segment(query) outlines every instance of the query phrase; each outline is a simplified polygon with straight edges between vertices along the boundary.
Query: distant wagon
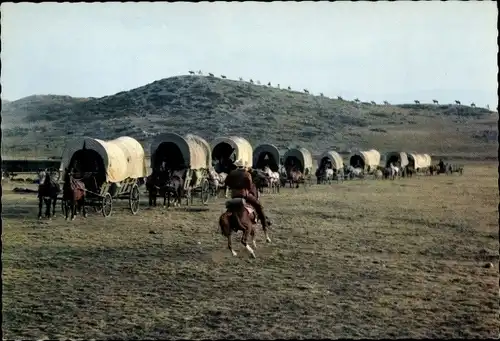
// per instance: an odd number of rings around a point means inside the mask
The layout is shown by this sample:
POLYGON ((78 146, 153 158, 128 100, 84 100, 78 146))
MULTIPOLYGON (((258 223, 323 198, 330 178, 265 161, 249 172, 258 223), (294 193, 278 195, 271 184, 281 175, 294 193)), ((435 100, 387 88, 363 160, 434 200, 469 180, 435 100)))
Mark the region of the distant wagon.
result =
POLYGON ((284 168, 288 174, 294 168, 300 171, 304 176, 305 184, 310 184, 312 177, 313 160, 310 151, 304 148, 299 147, 297 148, 292 148, 286 151, 283 157, 284 168))
POLYGON ((213 161, 217 163, 215 169, 217 173, 229 173, 232 168, 233 170, 235 162, 241 162, 246 167, 251 167, 253 160, 253 149, 250 143, 244 138, 236 136, 230 136, 228 137, 222 137, 216 138, 212 144, 211 150, 213 161))
POLYGON ((156 136, 151 146, 151 155, 150 166, 153 171, 158 171, 162 168, 169 170, 186 170, 184 181, 184 188, 188 201, 192 203, 195 194, 199 194, 202 203, 206 204, 210 198, 210 185, 208 179, 208 170, 211 164, 211 155, 209 143, 199 136, 191 134, 183 136, 173 133, 166 133, 156 136))
POLYGON ((395 167, 398 163, 402 168, 404 168, 409 165, 408 164, 408 157, 407 153, 403 152, 387 152, 385 156, 385 165, 383 166, 387 167, 385 168, 390 167, 391 162, 395 167))
POLYGON ((320 156, 318 160, 318 168, 323 168, 326 164, 327 168, 328 168, 336 170, 343 168, 343 159, 341 155, 337 152, 335 151, 324 151, 320 156))
POLYGON ((417 172, 423 172, 421 173, 427 172, 427 171, 431 165, 432 160, 431 159, 430 155, 426 154, 409 153, 407 154, 408 158, 408 166, 413 169, 417 172))
POLYGON ((361 168, 366 171, 371 172, 375 170, 379 166, 380 162, 380 153, 376 150, 372 149, 367 151, 362 151, 356 152, 351 155, 349 159, 349 165, 356 168, 361 168))
POLYGON ((146 175, 146 167, 144 149, 138 141, 130 137, 126 136, 107 141, 88 137, 74 140, 68 143, 64 149, 60 166, 61 178, 64 179, 66 170, 73 170, 73 176, 85 183, 86 193, 86 204, 93 207, 96 211, 100 211, 106 217, 111 215, 114 199, 128 199, 130 209, 133 214, 138 213, 140 196, 139 185, 146 175))
POLYGON ((267 166, 274 172, 278 172, 280 163, 280 153, 277 147, 271 144, 262 144, 258 146, 253 150, 253 169, 263 169, 267 166))

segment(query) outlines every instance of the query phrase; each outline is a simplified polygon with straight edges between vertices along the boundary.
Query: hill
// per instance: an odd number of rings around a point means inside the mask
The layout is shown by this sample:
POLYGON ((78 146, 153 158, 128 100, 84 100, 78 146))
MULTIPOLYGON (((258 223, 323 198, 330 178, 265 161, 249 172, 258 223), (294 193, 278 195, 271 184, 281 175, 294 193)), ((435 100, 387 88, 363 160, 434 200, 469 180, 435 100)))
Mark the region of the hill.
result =
POLYGON ((69 96, 47 95, 30 96, 16 101, 2 101, 2 155, 41 156, 60 155, 67 139, 85 135, 106 139, 127 135, 137 138, 147 149, 155 133, 168 131, 199 134, 210 141, 217 136, 231 134, 244 136, 253 144, 265 142, 273 143, 282 148, 298 145, 304 146, 317 153, 329 148, 343 151, 355 148, 375 148, 381 151, 400 150, 426 152, 436 155, 450 155, 469 158, 493 158, 497 156, 498 114, 482 108, 472 108, 467 106, 422 104, 378 105, 346 101, 238 81, 201 76, 179 76, 159 80, 138 88, 99 98, 74 98, 69 96))

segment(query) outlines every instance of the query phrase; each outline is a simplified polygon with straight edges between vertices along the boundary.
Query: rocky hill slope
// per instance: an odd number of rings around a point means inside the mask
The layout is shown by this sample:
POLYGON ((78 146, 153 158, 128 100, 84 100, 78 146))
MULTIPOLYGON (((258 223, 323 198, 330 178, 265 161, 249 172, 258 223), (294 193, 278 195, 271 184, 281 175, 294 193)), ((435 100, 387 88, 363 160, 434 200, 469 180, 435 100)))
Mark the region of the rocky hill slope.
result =
POLYGON ((77 98, 53 95, 34 95, 15 101, 2 101, 2 155, 17 156, 43 156, 60 155, 63 147, 68 139, 86 135, 103 139, 109 139, 129 135, 141 141, 147 150, 155 134, 169 131, 182 134, 189 133, 199 134, 209 141, 220 135, 239 135, 248 139, 253 145, 264 142, 273 143, 282 148, 298 145, 304 146, 317 153, 330 148, 337 150, 347 150, 355 148, 375 148, 381 151, 400 150, 426 152, 436 155, 450 155, 477 159, 497 156, 498 114, 485 109, 453 105, 375 105, 367 103, 357 103, 239 81, 192 75, 166 78, 132 90, 100 98, 77 98))

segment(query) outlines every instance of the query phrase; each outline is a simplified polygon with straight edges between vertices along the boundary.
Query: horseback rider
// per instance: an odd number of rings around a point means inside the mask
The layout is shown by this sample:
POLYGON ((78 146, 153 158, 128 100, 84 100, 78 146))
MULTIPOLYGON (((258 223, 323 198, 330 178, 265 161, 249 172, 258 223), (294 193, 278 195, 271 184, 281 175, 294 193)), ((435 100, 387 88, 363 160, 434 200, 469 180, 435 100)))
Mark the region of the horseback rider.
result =
POLYGON ((267 220, 262 206, 256 197, 255 186, 253 182, 251 173, 245 168, 242 162, 239 160, 233 164, 238 168, 231 171, 225 179, 225 185, 231 189, 231 199, 240 198, 244 198, 255 210, 264 230, 267 228, 267 220))

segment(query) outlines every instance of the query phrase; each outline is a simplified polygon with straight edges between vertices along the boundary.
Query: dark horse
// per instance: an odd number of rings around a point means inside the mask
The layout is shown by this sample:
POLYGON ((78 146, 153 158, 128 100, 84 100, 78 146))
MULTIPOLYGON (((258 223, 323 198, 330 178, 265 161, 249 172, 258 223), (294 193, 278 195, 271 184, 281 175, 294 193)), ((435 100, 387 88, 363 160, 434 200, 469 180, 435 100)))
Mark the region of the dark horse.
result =
MULTIPOLYGON (((171 198, 173 198, 173 203, 174 207, 181 205, 181 199, 185 196, 184 185, 187 169, 183 169, 181 170, 168 171, 168 178, 165 186, 165 190, 167 199, 167 207, 170 207, 171 198)), ((191 182, 196 182, 196 172, 193 172, 193 178, 191 182)))
POLYGON ((168 174, 164 171, 154 169, 151 175, 148 176, 146 180, 146 188, 148 192, 149 196, 149 206, 157 207, 157 199, 158 195, 164 198, 163 206, 165 207, 167 198, 166 192, 166 188, 168 174))
POLYGON ((40 172, 39 175, 40 181, 38 189, 39 208, 38 219, 42 219, 42 212, 43 204, 45 201, 46 209, 45 217, 49 219, 51 218, 50 208, 52 203, 52 217, 55 217, 55 210, 57 199, 57 197, 61 190, 59 184, 51 178, 51 173, 47 169, 40 172))
MULTIPOLYGON (((232 248, 231 234, 234 232, 243 231, 241 242, 245 247, 253 258, 256 258, 255 253, 248 243, 248 238, 250 237, 254 248, 256 248, 255 235, 256 231, 255 226, 257 223, 257 215, 254 208, 248 204, 244 198, 235 198, 227 201, 226 204, 227 211, 222 214, 219 219, 219 227, 220 225, 222 235, 226 237, 228 241, 228 247, 234 257, 238 254, 232 248)), ((266 229, 264 229, 266 240, 266 242, 271 242, 266 229)), ((268 227, 272 225, 271 220, 266 216, 267 226, 268 227)))
POLYGON ((174 206, 181 204, 181 198, 185 195, 184 188, 184 181, 186 170, 174 170, 174 171, 166 169, 167 170, 153 170, 152 174, 146 179, 146 185, 149 195, 149 206, 156 206, 158 196, 163 197, 163 207, 170 207, 171 199, 172 197, 174 206))
POLYGON ((86 209, 85 204, 85 197, 86 191, 85 186, 83 182, 74 178, 72 174, 72 169, 70 170, 66 169, 64 178, 63 193, 63 198, 65 209, 66 214, 65 219, 68 220, 68 216, 71 209, 71 220, 74 220, 75 218, 77 207, 83 208, 83 216, 87 217, 86 209))

